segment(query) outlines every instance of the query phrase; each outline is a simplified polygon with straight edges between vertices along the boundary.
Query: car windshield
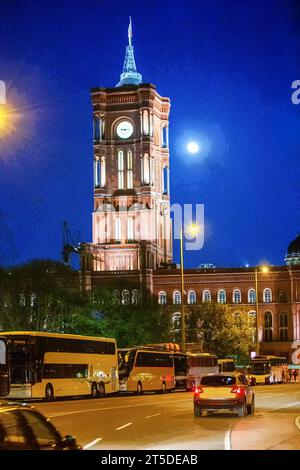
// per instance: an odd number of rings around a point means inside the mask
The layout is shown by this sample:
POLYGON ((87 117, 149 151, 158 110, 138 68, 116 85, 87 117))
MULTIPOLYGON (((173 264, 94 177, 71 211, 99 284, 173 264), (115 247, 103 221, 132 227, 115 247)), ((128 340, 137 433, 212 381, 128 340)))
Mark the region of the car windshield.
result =
POLYGON ((233 376, 218 375, 214 376, 203 376, 201 380, 201 385, 210 386, 226 386, 235 385, 236 383, 236 378, 233 376))

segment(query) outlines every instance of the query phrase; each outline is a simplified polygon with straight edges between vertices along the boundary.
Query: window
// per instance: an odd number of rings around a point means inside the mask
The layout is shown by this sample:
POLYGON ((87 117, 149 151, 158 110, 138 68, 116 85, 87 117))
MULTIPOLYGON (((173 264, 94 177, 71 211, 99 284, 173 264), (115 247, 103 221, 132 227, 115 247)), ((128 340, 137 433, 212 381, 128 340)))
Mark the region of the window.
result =
POLYGON ((271 303, 272 301, 272 292, 270 288, 266 288, 265 290, 264 288, 263 295, 263 302, 266 303, 271 303))
POLYGON ((132 151, 130 150, 128 150, 127 155, 127 189, 132 189, 133 187, 133 168, 132 151))
POLYGON ((30 299, 30 306, 33 307, 36 305, 37 297, 37 295, 35 294, 31 294, 30 299))
POLYGON ((181 293, 178 291, 174 291, 173 294, 173 304, 177 305, 181 304, 181 293))
POLYGON ((130 294, 129 290, 125 289, 122 292, 122 299, 121 301, 123 305, 129 305, 130 303, 130 294))
POLYGON ((143 163, 143 184, 145 185, 149 185, 150 183, 150 161, 149 154, 147 153, 144 154, 143 163))
POLYGON ((173 358, 172 354, 149 352, 138 352, 136 360, 135 367, 168 367, 173 368, 173 358))
POLYGON ((158 304, 162 305, 166 305, 167 303, 167 295, 165 291, 161 291, 160 293, 159 291, 158 298, 158 304))
POLYGON ((130 216, 127 220, 127 237, 128 241, 132 241, 134 238, 133 222, 133 218, 131 217, 130 216))
POLYGON ((255 303, 256 301, 256 293, 255 289, 249 289, 248 292, 248 303, 255 303))
POLYGON ((196 304, 196 292, 194 290, 190 290, 192 291, 189 291, 188 296, 188 300, 187 298, 188 304, 196 304))
POLYGON ((116 241, 121 241, 121 221, 118 217, 116 220, 115 218, 115 237, 116 241))
POLYGON ((287 313, 283 312, 281 312, 279 316, 279 340, 282 341, 288 341, 288 317, 287 313))
POLYGON ((226 291, 222 289, 218 291, 217 299, 218 303, 226 303, 226 291))
POLYGON ((174 331, 178 331, 180 329, 181 313, 179 312, 175 312, 172 316, 173 329, 174 331))
POLYGON ((211 302, 211 292, 208 290, 204 290, 202 294, 202 302, 211 302))
POLYGON ((241 291, 238 289, 234 289, 233 294, 233 303, 241 303, 241 291))
POLYGON ((122 150, 119 150, 118 153, 118 188, 120 189, 124 189, 124 155, 122 150))
POLYGON ((138 305, 139 303, 140 296, 139 295, 139 290, 135 289, 132 292, 132 304, 134 305, 138 305))
POLYGON ((287 293, 284 291, 280 291, 279 294, 279 302, 282 303, 286 303, 287 301, 287 293))
POLYGON ((120 293, 116 288, 114 291, 113 289, 112 298, 113 304, 120 304, 120 293))
POLYGON ((101 157, 100 162, 100 184, 101 188, 105 187, 106 183, 106 162, 105 157, 101 157))
POLYGON ((273 326, 272 313, 268 311, 264 313, 264 341, 267 342, 271 342, 273 338, 273 326))

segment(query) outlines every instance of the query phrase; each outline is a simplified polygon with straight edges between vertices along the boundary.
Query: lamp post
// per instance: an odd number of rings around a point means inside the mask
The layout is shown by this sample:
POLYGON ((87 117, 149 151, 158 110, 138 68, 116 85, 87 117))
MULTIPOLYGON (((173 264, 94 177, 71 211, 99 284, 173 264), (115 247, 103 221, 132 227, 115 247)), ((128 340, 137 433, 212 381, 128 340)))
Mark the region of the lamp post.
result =
POLYGON ((259 310, 258 291, 258 268, 259 270, 260 268, 263 273, 267 273, 268 271, 268 267, 266 266, 261 266, 263 267, 256 266, 255 269, 255 290, 256 310, 256 327, 255 325, 256 331, 256 338, 255 349, 256 355, 259 355, 259 310))
MULTIPOLYGON (((182 352, 185 352, 186 348, 185 338, 186 336, 185 313, 184 298, 185 298, 184 285, 184 270, 183 247, 183 238, 184 236, 183 229, 181 226, 180 233, 180 264, 181 286, 181 348, 182 352)), ((190 224, 187 228, 187 233, 192 236, 196 237, 200 230, 198 224, 190 224)))
POLYGON ((180 232, 180 262, 181 284, 181 351, 185 353, 185 321, 184 302, 184 276, 183 255, 183 231, 181 227, 180 232))
POLYGON ((257 357, 259 354, 259 331, 258 312, 258 270, 256 265, 255 270, 255 291, 256 309, 256 324, 255 329, 256 327, 256 337, 255 350, 257 357))

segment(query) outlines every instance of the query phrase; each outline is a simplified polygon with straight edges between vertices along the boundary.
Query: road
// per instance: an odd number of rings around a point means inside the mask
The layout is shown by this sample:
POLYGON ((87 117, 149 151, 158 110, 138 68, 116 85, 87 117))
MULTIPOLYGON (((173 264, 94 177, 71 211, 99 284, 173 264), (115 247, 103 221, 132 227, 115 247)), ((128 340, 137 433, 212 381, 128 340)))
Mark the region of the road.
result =
POLYGON ((256 410, 254 415, 239 419, 236 414, 229 412, 218 412, 207 417, 194 418, 192 392, 178 392, 161 395, 151 394, 139 396, 120 396, 92 399, 72 399, 47 403, 36 403, 35 407, 49 417, 63 435, 72 434, 76 436, 80 444, 92 450, 135 449, 157 450, 161 449, 186 450, 205 449, 209 450, 272 449, 300 449, 300 384, 281 384, 283 385, 255 386, 256 400, 256 410))

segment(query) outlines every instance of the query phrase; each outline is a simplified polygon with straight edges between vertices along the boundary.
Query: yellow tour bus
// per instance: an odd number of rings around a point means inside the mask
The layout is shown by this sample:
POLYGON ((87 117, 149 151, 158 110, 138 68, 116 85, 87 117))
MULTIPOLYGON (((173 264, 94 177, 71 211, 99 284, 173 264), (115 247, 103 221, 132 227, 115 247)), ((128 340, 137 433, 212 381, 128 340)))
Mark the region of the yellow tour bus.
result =
POLYGON ((234 360, 230 358, 219 358, 218 361, 219 372, 234 372, 236 369, 234 360))
POLYGON ((194 390, 196 386, 200 384, 201 378, 204 375, 211 373, 219 373, 218 361, 217 356, 213 354, 207 353, 187 353, 187 374, 186 389, 189 391, 194 390))
POLYGON ((263 384, 284 383, 288 381, 288 361, 286 357, 280 357, 269 355, 261 356, 255 356, 251 361, 248 367, 248 379, 252 385, 263 384))
POLYGON ((7 340, 11 382, 9 398, 27 399, 32 398, 41 398, 51 401, 54 397, 88 395, 94 398, 119 391, 118 378, 118 359, 115 339, 66 334, 61 334, 38 332, 18 331, 14 332, 0 332, 7 340))
POLYGON ((174 365, 173 360, 173 353, 170 351, 159 350, 157 347, 137 347, 122 349, 118 349, 119 361, 119 377, 120 391, 135 392, 141 395, 143 392, 154 391, 163 393, 175 389, 174 365))

